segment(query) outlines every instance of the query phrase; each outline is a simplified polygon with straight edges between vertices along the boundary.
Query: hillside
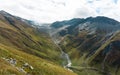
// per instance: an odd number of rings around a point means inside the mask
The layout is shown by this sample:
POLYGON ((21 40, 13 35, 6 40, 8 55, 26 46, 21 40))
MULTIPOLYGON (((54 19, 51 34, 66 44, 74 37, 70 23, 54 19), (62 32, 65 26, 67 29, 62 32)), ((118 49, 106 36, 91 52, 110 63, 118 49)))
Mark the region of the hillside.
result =
POLYGON ((61 52, 60 51, 58 47, 54 44, 50 37, 46 33, 42 32, 36 28, 32 27, 31 23, 27 20, 14 16, 4 11, 0 11, 0 48, 0 75, 14 75, 12 74, 19 75, 27 75, 25 74, 34 75, 76 75, 76 74, 65 69, 60 66, 60 65, 62 61, 60 57, 61 52))
POLYGON ((119 75, 120 71, 119 69, 120 67, 120 22, 110 18, 102 16, 83 18, 76 18, 69 20, 62 21, 58 21, 53 23, 49 26, 49 24, 45 24, 42 26, 40 26, 32 21, 27 20, 16 16, 14 16, 4 11, 0 11, 0 65, 0 75, 12 75, 10 74, 20 75, 71 75, 119 75))
MULTIPOLYGON (((72 61, 72 66, 68 68, 74 69, 73 70, 80 75, 88 75, 86 74, 93 75, 119 75, 120 71, 119 68, 120 60, 119 62, 120 56, 119 57, 120 50, 119 52, 120 46, 119 42, 120 40, 119 36, 120 32, 120 22, 117 21, 113 19, 101 16, 97 16, 99 17, 89 17, 85 19, 74 19, 77 21, 75 21, 71 24, 69 24, 70 21, 65 21, 58 22, 57 22, 60 27, 57 27, 57 30, 56 27, 56 22, 51 25, 51 26, 55 31, 55 28, 57 32, 57 33, 53 35, 55 36, 56 34, 61 38, 57 39, 57 40, 61 41, 59 43, 63 50, 69 54, 70 58, 72 61), (65 22, 66 22, 68 22, 66 23, 70 25, 66 27, 65 28, 66 24, 65 22), (59 29, 60 29, 62 30, 57 31, 59 29), (60 28, 64 28, 62 29, 60 28)), ((72 20, 74 20, 73 18, 72 20)))

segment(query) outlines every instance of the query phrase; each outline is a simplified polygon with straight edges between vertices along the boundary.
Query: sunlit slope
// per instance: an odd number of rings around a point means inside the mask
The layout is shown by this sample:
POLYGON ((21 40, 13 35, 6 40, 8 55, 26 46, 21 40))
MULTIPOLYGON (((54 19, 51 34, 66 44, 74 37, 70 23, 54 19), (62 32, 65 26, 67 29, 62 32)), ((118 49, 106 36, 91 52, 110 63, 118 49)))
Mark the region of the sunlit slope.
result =
POLYGON ((59 59, 60 51, 58 49, 51 40, 49 36, 47 34, 39 32, 40 31, 30 26, 28 22, 27 24, 27 21, 20 19, 16 17, 12 16, 11 15, 6 13, 7 12, 2 12, 4 13, 0 14, 0 38, 1 42, 0 43, 4 44, 4 45, 12 47, 16 49, 20 49, 19 48, 23 51, 28 53, 33 54, 37 56, 51 60, 55 60, 59 59))
POLYGON ((11 74, 24 75, 24 72, 19 71, 17 68, 23 67, 21 66, 25 63, 30 63, 28 64, 32 65, 33 69, 28 68, 24 69, 26 72, 32 75, 77 75, 69 71, 64 69, 61 67, 57 65, 52 62, 42 59, 33 55, 31 55, 27 53, 25 53, 19 50, 17 50, 11 47, 6 46, 2 44, 0 44, 0 54, 1 52, 0 57, 1 57, 0 60, 1 61, 0 68, 1 66, 0 70, 0 74, 3 75, 7 75, 5 74, 9 75, 11 74), (17 64, 14 65, 16 66, 14 66, 4 59, 4 58, 8 59, 13 58, 17 61, 17 64))
POLYGON ((0 75, 12 75, 10 74, 23 75, 27 74, 34 75, 77 75, 59 66, 61 62, 60 53, 60 51, 52 41, 49 36, 45 33, 41 32, 37 29, 33 28, 29 23, 29 22, 25 20, 18 17, 13 16, 3 11, 0 11, 0 75))

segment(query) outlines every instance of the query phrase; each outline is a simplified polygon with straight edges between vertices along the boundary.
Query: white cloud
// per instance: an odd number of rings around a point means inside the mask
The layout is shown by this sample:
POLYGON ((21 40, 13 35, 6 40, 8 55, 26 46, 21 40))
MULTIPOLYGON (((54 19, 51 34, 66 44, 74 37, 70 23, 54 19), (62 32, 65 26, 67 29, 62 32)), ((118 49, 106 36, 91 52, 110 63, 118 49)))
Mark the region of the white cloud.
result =
POLYGON ((22 17, 27 19, 34 20, 38 22, 53 22, 59 20, 63 20, 72 18, 76 17, 83 18, 91 16, 105 16, 113 18, 120 21, 119 15, 120 11, 120 0, 0 0, 0 10, 4 10, 14 15, 22 17))

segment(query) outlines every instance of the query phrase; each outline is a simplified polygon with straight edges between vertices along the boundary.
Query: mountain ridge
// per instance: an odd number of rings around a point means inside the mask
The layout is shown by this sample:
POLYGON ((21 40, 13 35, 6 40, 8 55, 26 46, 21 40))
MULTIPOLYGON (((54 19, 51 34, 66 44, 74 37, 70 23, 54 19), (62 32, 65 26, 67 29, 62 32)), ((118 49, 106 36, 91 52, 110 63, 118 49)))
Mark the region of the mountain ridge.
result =
POLYGON ((120 22, 110 18, 102 16, 84 18, 75 18, 70 20, 60 21, 55 22, 50 25, 51 24, 44 26, 40 26, 36 25, 33 21, 26 20, 16 16, 14 16, 4 11, 0 11, 0 41, 1 39, 0 46, 0 60, 3 65, 0 65, 0 74, 4 75, 8 74, 27 75, 25 74, 36 75, 40 74, 45 75, 76 75, 76 73, 79 75, 88 75, 86 74, 95 75, 119 75, 120 71, 119 69, 120 67, 119 62, 120 64, 120 46, 120 22), (66 64, 67 60, 63 60, 67 58, 69 62, 65 65, 62 66, 61 64, 66 64), (61 56, 65 58, 61 59, 61 56), (74 71, 72 72, 68 71, 70 70, 74 71), (61 54, 61 49, 62 51, 63 54, 61 54))
MULTIPOLYGON (((118 48, 119 42, 120 26, 120 22, 117 21, 113 19, 107 17, 99 16, 94 18, 91 17, 84 19, 76 25, 74 23, 56 33, 54 36, 57 34, 58 37, 62 37, 60 38, 55 38, 59 41, 60 41, 59 43, 63 50, 68 53, 72 62, 72 66, 69 68, 71 68, 77 73, 80 75, 81 75, 85 74, 86 70, 81 71, 83 72, 77 71, 81 68, 77 66, 82 66, 84 70, 84 68, 85 66, 90 68, 93 69, 93 67, 99 71, 99 70, 103 70, 105 71, 100 71, 101 73, 98 73, 92 70, 92 71, 93 72, 89 71, 89 74, 97 73, 93 75, 104 75, 103 73, 107 73, 105 75, 119 75, 119 59, 120 57, 118 56, 119 54, 119 46, 118 48), (117 65, 112 65, 115 64, 117 65), (114 45, 111 45, 112 44, 114 45), (113 53, 115 54, 112 54, 113 53), (110 62, 112 63, 109 63, 110 62)), ((59 26, 66 26, 66 23, 65 25, 63 20, 62 22, 64 23, 55 24, 57 25, 62 24, 59 26)), ((55 26, 54 28, 54 22, 52 28, 57 30, 61 28, 61 27, 56 28, 55 26)), ((68 20, 67 22, 69 22, 68 20)))
POLYGON ((62 59, 60 58, 60 54, 61 54, 59 50, 48 35, 49 34, 41 32, 41 29, 34 28, 28 21, 29 20, 22 19, 22 18, 11 15, 8 13, 3 11, 1 12, 0 13, 0 50, 0 64, 2 64, 4 65, 0 65, 0 75, 9 75, 13 74, 18 75, 28 75, 26 74, 35 75, 72 75, 76 75, 76 74, 71 72, 67 70, 61 66, 62 59))

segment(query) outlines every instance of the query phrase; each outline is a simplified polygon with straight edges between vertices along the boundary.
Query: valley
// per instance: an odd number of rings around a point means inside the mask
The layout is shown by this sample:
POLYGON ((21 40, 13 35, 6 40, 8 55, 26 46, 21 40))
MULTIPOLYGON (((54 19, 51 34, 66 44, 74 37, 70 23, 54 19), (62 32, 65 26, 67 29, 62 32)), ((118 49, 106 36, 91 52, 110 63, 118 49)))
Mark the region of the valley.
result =
POLYGON ((21 17, 14 16, 4 11, 0 11, 0 75, 53 75, 119 75, 120 71, 119 69, 120 65, 120 22, 110 18, 102 16, 83 18, 75 18, 70 20, 58 21, 55 22, 51 24, 45 24, 41 26, 40 26, 32 21, 20 18, 21 17))

